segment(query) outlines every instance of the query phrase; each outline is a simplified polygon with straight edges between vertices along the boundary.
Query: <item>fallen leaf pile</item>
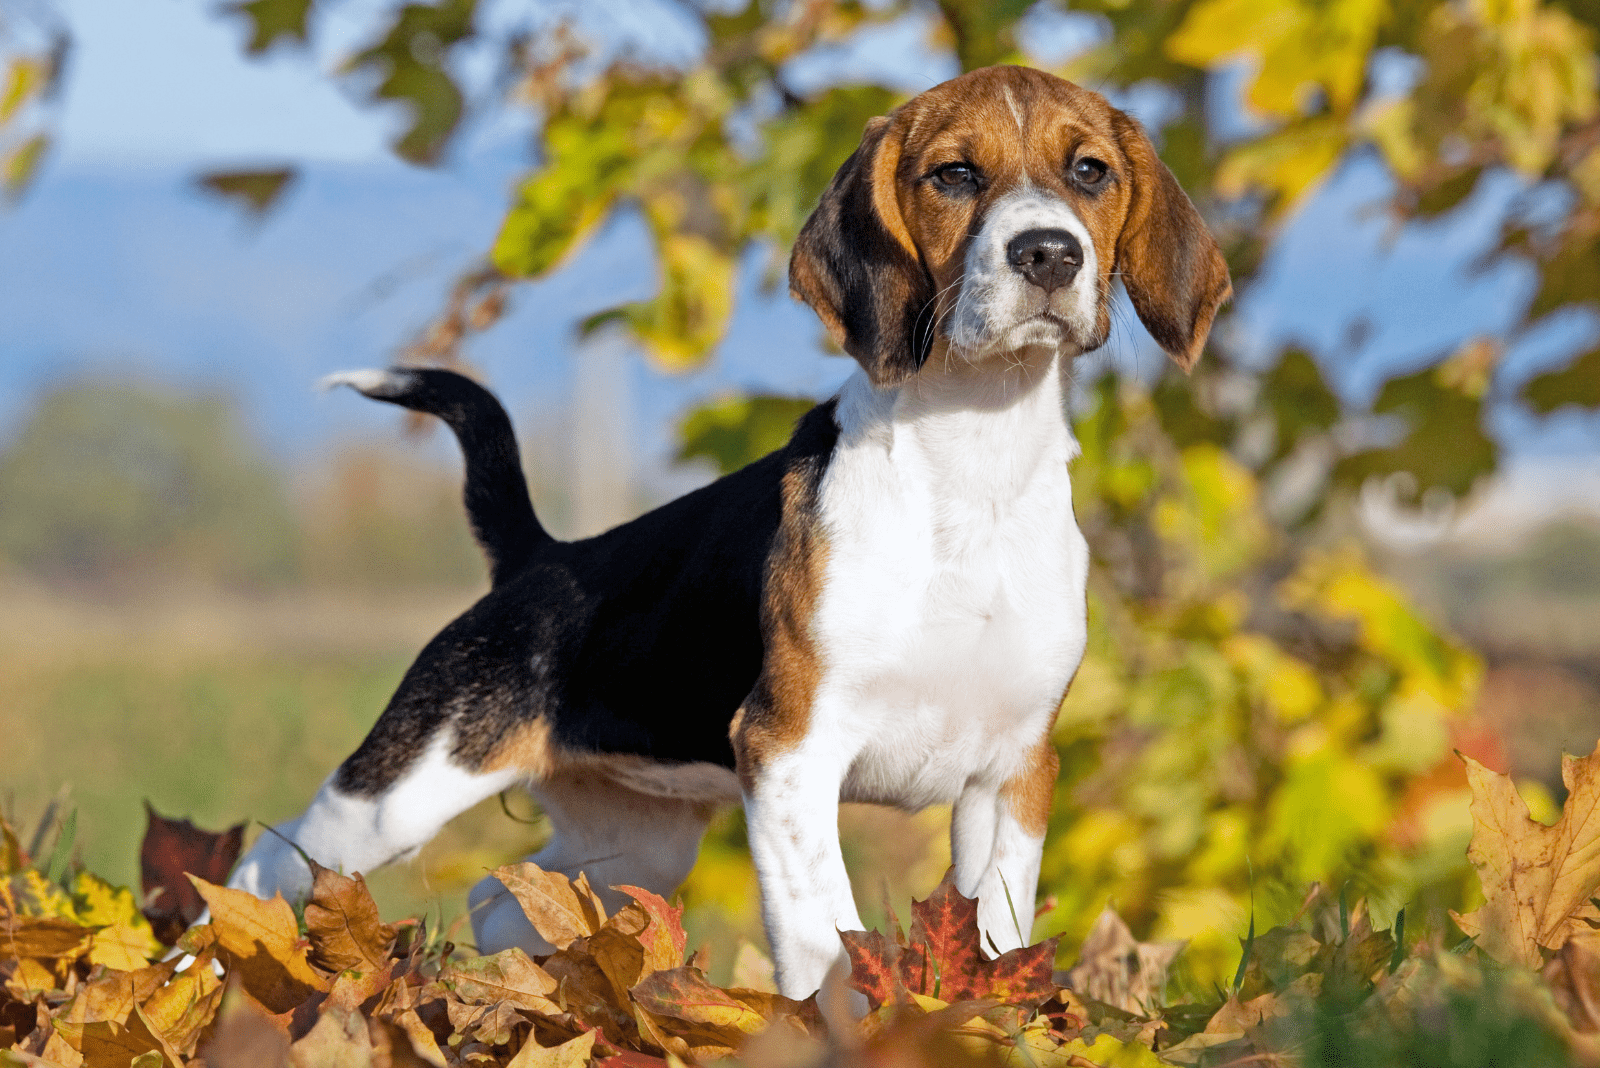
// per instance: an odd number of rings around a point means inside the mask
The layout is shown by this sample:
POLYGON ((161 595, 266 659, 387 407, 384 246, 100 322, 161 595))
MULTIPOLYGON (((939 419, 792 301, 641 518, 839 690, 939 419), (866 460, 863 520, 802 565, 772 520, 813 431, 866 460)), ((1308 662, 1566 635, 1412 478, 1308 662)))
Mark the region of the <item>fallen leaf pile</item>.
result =
POLYGON ((1168 1004, 1168 974, 1181 943, 1141 943, 1108 907, 1069 972, 1055 972, 1056 940, 998 955, 984 949, 975 906, 947 879, 924 901, 912 903, 909 933, 889 911, 889 932, 842 932, 851 970, 802 1003, 763 989, 714 986, 700 957, 687 958, 681 907, 639 888, 618 887, 632 902, 610 916, 590 884, 521 863, 494 872, 555 952, 535 959, 517 948, 487 956, 465 955, 418 920, 384 923, 362 878, 315 866, 312 893, 300 912, 280 897, 265 901, 221 885, 239 850, 241 827, 217 836, 152 812, 142 853, 143 899, 69 863, 71 820, 49 860, 36 860, 7 823, 0 833, 0 1064, 80 1068, 480 1066, 484 1068, 621 1068, 718 1062, 755 1068, 1010 1066, 1017 1068, 1304 1065, 1600 1065, 1600 748, 1563 766, 1569 793, 1562 820, 1549 828, 1532 820, 1510 780, 1468 760, 1475 831, 1469 856, 1479 871, 1486 903, 1455 920, 1470 938, 1448 947, 1438 932, 1405 946, 1402 915, 1394 931, 1376 931, 1366 908, 1313 888, 1295 923, 1246 937, 1235 982, 1197 1003, 1168 1004))

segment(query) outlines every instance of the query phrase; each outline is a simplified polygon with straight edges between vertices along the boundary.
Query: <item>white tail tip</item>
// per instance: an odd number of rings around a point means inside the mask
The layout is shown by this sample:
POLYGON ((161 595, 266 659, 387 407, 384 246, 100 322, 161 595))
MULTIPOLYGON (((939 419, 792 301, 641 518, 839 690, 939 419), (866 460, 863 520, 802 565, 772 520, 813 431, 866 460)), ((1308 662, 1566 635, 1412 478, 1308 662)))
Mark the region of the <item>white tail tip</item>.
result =
POLYGON ((402 386, 401 376, 389 370, 369 368, 334 373, 322 378, 317 384, 317 390, 326 392, 344 384, 368 396, 375 392, 387 390, 393 392, 402 386))

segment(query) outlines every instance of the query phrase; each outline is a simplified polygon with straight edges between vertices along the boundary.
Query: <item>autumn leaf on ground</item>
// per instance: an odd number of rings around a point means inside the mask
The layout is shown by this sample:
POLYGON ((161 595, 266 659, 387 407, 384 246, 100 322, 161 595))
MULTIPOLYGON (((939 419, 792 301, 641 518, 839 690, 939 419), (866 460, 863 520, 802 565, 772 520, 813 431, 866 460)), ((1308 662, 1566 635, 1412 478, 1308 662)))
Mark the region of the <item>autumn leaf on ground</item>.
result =
POLYGON ((223 883, 240 854, 244 825, 240 823, 221 833, 213 833, 197 828, 191 821, 169 819, 159 814, 147 801, 145 805, 148 822, 140 853, 141 883, 146 902, 144 912, 158 938, 169 945, 202 914, 206 904, 185 876, 191 874, 212 883, 223 883))
POLYGON ((324 867, 312 861, 313 885, 304 913, 307 936, 311 942, 310 963, 324 971, 336 973, 354 969, 370 975, 386 970, 396 933, 395 927, 382 922, 376 905, 361 875, 347 876, 324 867))
POLYGON ((979 950, 983 937, 977 922, 977 900, 964 897, 955 889, 953 867, 926 901, 913 902, 911 933, 904 947, 879 932, 840 932, 852 964, 851 986, 867 997, 874 1010, 888 1001, 901 1000, 900 991, 939 998, 948 1003, 973 1000, 992 1000, 1010 1003, 1039 1002, 1053 994, 1052 969, 1058 938, 986 959, 979 950))
POLYGON ((190 876, 212 912, 212 926, 232 972, 247 993, 272 1013, 284 1013, 306 1001, 314 992, 327 990, 329 982, 311 967, 308 957, 309 944, 301 938, 293 910, 280 894, 265 901, 248 892, 214 885, 190 876))
POLYGON ((492 873, 515 897, 530 922, 543 938, 558 950, 565 949, 575 939, 593 935, 606 921, 605 909, 582 873, 575 882, 558 872, 547 872, 528 861, 501 867, 492 873))
POLYGON ((1079 995, 1130 1013, 1146 1015, 1163 1002, 1169 967, 1187 943, 1180 941, 1143 943, 1136 940, 1126 924, 1108 903, 1097 919, 1080 950, 1079 961, 1067 974, 1068 986, 1079 995))
POLYGON ((1548 827, 1532 819, 1512 780, 1463 755, 1472 792, 1473 837, 1467 856, 1477 869, 1485 898, 1485 905, 1467 915, 1451 913, 1463 931, 1476 939, 1477 945, 1495 959, 1536 970, 1545 962, 1541 949, 1558 950, 1571 934, 1589 929, 1577 913, 1597 915, 1589 900, 1600 890, 1600 748, 1585 758, 1563 754, 1562 777, 1569 792, 1560 821, 1548 827))

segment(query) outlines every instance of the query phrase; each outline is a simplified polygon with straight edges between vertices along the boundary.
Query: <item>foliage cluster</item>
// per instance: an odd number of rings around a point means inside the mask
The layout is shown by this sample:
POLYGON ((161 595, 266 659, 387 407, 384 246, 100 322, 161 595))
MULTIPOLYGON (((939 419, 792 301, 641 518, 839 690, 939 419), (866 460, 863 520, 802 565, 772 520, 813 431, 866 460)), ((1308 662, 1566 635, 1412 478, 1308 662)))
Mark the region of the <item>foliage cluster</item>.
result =
POLYGON ((1055 939, 990 958, 982 951, 975 904, 946 880, 924 901, 912 903, 909 935, 890 911, 889 932, 841 932, 850 963, 803 1003, 777 996, 755 960, 742 961, 746 985, 718 988, 706 978, 707 950, 688 955, 681 907, 639 888, 620 887, 633 901, 611 916, 581 874, 575 881, 524 862, 494 871, 554 952, 536 959, 515 948, 489 956, 464 955, 424 922, 384 923, 361 877, 313 865, 313 890, 301 909, 216 885, 237 856, 241 827, 216 836, 151 813, 142 853, 146 905, 70 862, 74 820, 64 821, 48 857, 35 860, 49 826, 26 849, 10 825, 0 824, 0 1063, 81 1068, 261 1065, 407 1065, 554 1068, 722 1063, 760 1068, 882 1065, 1158 1068, 1162 1065, 1548 1065, 1600 1063, 1594 1007, 1600 988, 1600 746, 1591 757, 1566 759, 1567 807, 1554 827, 1534 821, 1510 781, 1469 760, 1476 827, 1471 848, 1487 900, 1459 922, 1477 936, 1450 947, 1406 935, 1403 911, 1389 931, 1375 931, 1367 905, 1313 887, 1292 918, 1258 936, 1253 919, 1230 983, 1178 1004, 1167 1000, 1166 968, 1182 946, 1140 944, 1111 909, 1102 914, 1070 972, 1054 972, 1055 939))

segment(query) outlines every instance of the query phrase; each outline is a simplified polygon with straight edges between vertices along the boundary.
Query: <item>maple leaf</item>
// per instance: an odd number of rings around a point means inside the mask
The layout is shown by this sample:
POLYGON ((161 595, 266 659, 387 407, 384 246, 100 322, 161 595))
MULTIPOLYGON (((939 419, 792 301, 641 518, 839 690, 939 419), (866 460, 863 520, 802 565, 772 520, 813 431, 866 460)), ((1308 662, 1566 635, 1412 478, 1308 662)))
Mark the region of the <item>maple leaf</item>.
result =
POLYGON ((1532 819, 1510 777, 1492 771, 1463 754, 1473 798, 1471 809, 1475 827, 1467 858, 1477 868, 1486 903, 1468 915, 1450 913, 1464 932, 1474 938, 1481 949, 1497 960, 1537 970, 1544 962, 1543 949, 1558 950, 1572 934, 1588 928, 1579 915, 1600 888, 1600 748, 1584 758, 1563 754, 1561 775, 1569 793, 1560 820, 1548 827, 1532 819))
POLYGON ((961 895, 955 888, 953 867, 926 901, 913 902, 911 931, 904 949, 879 932, 841 932, 841 938, 852 963, 851 986, 865 996, 874 1009, 891 1000, 900 1000, 899 990, 952 1002, 990 1000, 1008 1003, 1040 1002, 1055 993, 1052 968, 1058 939, 1052 938, 1038 944, 1009 951, 992 960, 984 958, 978 949, 983 937, 978 924, 976 900, 961 895))
POLYGON ((390 951, 395 942, 396 928, 381 921, 378 909, 361 875, 345 876, 312 861, 313 883, 311 895, 304 909, 304 919, 311 945, 310 962, 324 971, 335 973, 356 969, 371 977, 387 971, 390 951))
POLYGON ((169 946, 203 913, 206 904, 185 876, 191 874, 213 883, 223 882, 239 856, 245 824, 241 823, 219 834, 199 829, 188 820, 173 820, 162 816, 146 801, 147 827, 140 849, 141 884, 146 902, 144 912, 158 938, 169 946))

